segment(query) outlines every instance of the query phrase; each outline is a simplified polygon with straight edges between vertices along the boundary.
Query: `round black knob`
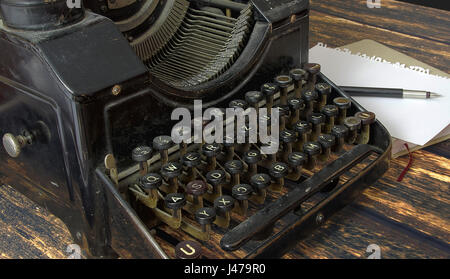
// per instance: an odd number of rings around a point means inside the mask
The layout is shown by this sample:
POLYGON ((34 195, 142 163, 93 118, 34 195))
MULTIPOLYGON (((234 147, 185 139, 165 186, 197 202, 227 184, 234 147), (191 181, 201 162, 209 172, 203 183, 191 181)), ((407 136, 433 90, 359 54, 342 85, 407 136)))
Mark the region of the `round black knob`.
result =
POLYGON ((168 149, 172 146, 173 142, 170 136, 166 136, 162 135, 163 136, 159 136, 153 139, 153 147, 154 149, 159 151, 168 149))
POLYGON ((226 195, 224 195, 219 197, 214 200, 214 206, 218 212, 225 213, 231 211, 234 207, 235 200, 230 196, 226 195))
POLYGON ((161 176, 159 174, 155 173, 150 173, 143 176, 139 179, 139 184, 143 189, 147 190, 151 189, 155 189, 159 188, 162 184, 163 181, 161 176))
POLYGON ((226 179, 226 175, 224 171, 220 170, 215 170, 211 171, 206 174, 206 178, 209 183, 214 186, 217 186, 224 183, 226 179))
POLYGON ((279 136, 282 142, 287 143, 291 143, 295 141, 296 141, 296 135, 294 131, 286 130, 284 130, 280 132, 279 136))
POLYGON ((301 109, 303 106, 304 108, 304 101, 302 99, 296 98, 292 98, 288 100, 288 105, 291 111, 293 111, 301 109))
POLYGON ((276 162, 272 164, 269 171, 270 175, 275 178, 281 178, 285 177, 288 173, 288 168, 287 164, 279 162, 276 162))
POLYGON ((183 207, 186 203, 186 199, 183 193, 171 193, 166 196, 164 200, 165 200, 165 204, 167 208, 175 210, 177 210, 183 207))
POLYGON ((318 95, 317 91, 313 90, 308 90, 304 92, 303 91, 302 97, 306 102, 310 102, 318 99, 318 95))
POLYGON ((300 134, 306 134, 311 132, 312 130, 311 124, 309 122, 305 121, 299 121, 295 124, 294 129, 294 130, 300 134))
POLYGON ((197 222, 201 225, 209 225, 213 223, 215 221, 216 217, 216 211, 214 208, 210 207, 205 207, 198 209, 195 213, 195 218, 197 222))
POLYGON ((204 144, 202 147, 202 150, 203 154, 207 157, 214 157, 220 154, 221 150, 221 148, 219 144, 217 143, 212 143, 208 144, 204 144))
POLYGON ((309 116, 309 120, 312 124, 317 125, 321 124, 325 122, 325 116, 323 114, 319 113, 314 113, 309 116))
POLYGON ((303 149, 304 153, 308 154, 309 156, 313 156, 321 153, 321 147, 319 143, 317 142, 308 142, 303 145, 303 149))
POLYGON ((250 150, 246 152, 245 152, 243 156, 243 160, 247 163, 250 164, 254 164, 258 163, 261 159, 261 153, 257 150, 250 150))
POLYGON ((168 178, 173 178, 177 177, 181 174, 182 168, 182 167, 179 163, 175 162, 169 162, 161 167, 161 171, 162 175, 168 178))
POLYGON ((316 89, 320 96, 326 96, 330 94, 332 89, 330 85, 326 83, 319 83, 315 85, 315 89, 316 89))
POLYGON ((347 109, 351 107, 351 100, 347 98, 343 97, 336 97, 338 98, 334 98, 333 101, 334 105, 335 105, 340 109, 347 109))
POLYGON ((262 93, 267 96, 272 96, 278 92, 279 90, 279 88, 277 84, 273 83, 267 83, 262 85, 261 90, 262 93))
POLYGON ((145 162, 149 160, 152 156, 152 148, 148 146, 141 146, 134 148, 132 151, 132 157, 133 161, 138 162, 145 162))
POLYGON ((288 163, 293 167, 301 166, 307 161, 307 157, 306 154, 299 152, 294 152, 288 155, 288 163))
POLYGON ((206 193, 207 189, 207 184, 202 180, 196 180, 189 182, 186 186, 186 193, 196 196, 200 196, 206 193))
POLYGON ((321 69, 321 65, 317 63, 308 63, 304 65, 304 69, 310 74, 314 75, 319 73, 321 69))
POLYGON ((188 152, 190 153, 186 153, 182 158, 182 163, 189 168, 196 167, 201 164, 201 156, 199 153, 195 152, 188 152))
POLYGON ((292 83, 292 78, 290 76, 286 75, 280 75, 275 78, 275 83, 281 88, 285 88, 289 87, 292 83))
POLYGON ((271 185, 271 180, 270 176, 264 173, 259 173, 254 175, 250 178, 250 182, 252 186, 253 186, 255 190, 262 190, 266 188, 271 185))
POLYGON ((361 123, 364 125, 369 125, 375 122, 375 113, 371 112, 357 112, 354 116, 360 119, 361 119, 361 123))
POLYGON ((335 144, 336 140, 335 136, 328 134, 322 134, 318 137, 318 141, 322 148, 327 149, 325 148, 330 148, 335 144))
POLYGON ((201 246, 198 242, 190 240, 186 240, 181 242, 176 245, 175 250, 175 255, 177 259, 196 259, 200 258, 201 254, 201 246))
POLYGON ((245 99, 250 105, 254 106, 260 102, 264 99, 264 95, 262 92, 258 91, 250 91, 245 94, 245 99))
POLYGON ((292 69, 289 73, 292 79, 296 81, 305 80, 307 79, 308 73, 304 70, 300 68, 294 68, 296 69, 292 69))
POLYGON ((335 137, 339 139, 339 138, 343 138, 347 136, 349 131, 349 130, 346 126, 342 125, 336 125, 332 128, 331 132, 335 137))
POLYGON ((274 109, 278 109, 279 113, 279 115, 280 117, 285 116, 289 116, 290 114, 290 109, 288 105, 278 105, 274 107, 274 109))
POLYGON ((321 112, 328 117, 335 117, 337 116, 339 111, 338 112, 338 107, 334 105, 327 105, 322 108, 321 112))
POLYGON ((233 160, 225 163, 225 169, 231 174, 239 174, 243 172, 244 167, 241 161, 237 160, 233 160))
POLYGON ((242 100, 233 100, 229 103, 229 107, 231 108, 235 108, 234 109, 240 108, 244 110, 248 108, 248 103, 246 101, 242 100))
POLYGON ((361 124, 361 119, 356 117, 348 117, 344 119, 344 124, 349 130, 350 131, 355 131, 360 128, 361 124))
POLYGON ((239 184, 232 187, 232 194, 235 199, 238 200, 247 200, 251 197, 253 190, 253 189, 250 185, 246 184, 239 184))

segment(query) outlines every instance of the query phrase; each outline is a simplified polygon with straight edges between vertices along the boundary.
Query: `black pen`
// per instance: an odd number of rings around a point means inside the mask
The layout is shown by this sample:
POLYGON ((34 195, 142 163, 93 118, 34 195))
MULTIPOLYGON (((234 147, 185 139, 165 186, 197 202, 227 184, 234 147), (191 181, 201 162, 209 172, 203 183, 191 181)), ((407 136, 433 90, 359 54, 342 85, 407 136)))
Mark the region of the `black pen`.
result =
POLYGON ((427 91, 411 90, 400 89, 378 88, 354 87, 343 87, 339 87, 347 93, 352 96, 380 97, 399 98, 412 98, 427 99, 431 98, 440 97, 441 95, 427 91))

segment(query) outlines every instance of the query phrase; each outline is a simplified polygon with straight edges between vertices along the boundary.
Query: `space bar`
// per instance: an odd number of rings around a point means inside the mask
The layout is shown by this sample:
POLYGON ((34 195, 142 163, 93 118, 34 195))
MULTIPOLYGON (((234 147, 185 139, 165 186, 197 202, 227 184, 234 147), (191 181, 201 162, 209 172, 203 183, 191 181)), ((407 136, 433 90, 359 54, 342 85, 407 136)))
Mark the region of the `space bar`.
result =
POLYGON ((275 201, 271 203, 225 234, 221 240, 220 244, 222 248, 227 251, 233 251, 239 248, 247 242, 254 236, 265 229, 267 227, 272 225, 278 220, 291 211, 299 206, 303 202, 322 189, 332 179, 342 174, 351 167, 367 157, 374 148, 369 145, 357 145, 351 150, 347 152, 335 160, 306 180, 301 183, 295 188, 275 201))

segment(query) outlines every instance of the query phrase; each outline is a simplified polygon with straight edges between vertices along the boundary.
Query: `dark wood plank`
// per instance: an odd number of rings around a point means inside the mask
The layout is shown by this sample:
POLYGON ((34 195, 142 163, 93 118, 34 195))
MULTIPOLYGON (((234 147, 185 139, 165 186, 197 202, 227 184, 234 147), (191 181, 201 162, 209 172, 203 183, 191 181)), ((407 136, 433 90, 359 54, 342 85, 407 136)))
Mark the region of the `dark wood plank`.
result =
POLYGON ((446 11, 390 0, 383 0, 381 4, 381 8, 368 8, 366 1, 330 0, 312 0, 311 3, 312 10, 327 14, 335 17, 344 19, 386 30, 411 36, 447 44, 450 44, 450 13, 446 11))
POLYGON ((310 36, 310 48, 320 42, 324 43, 331 47, 337 47, 352 43, 364 39, 371 39, 379 42, 396 50, 404 53, 419 60, 443 71, 449 73, 450 71, 450 48, 449 44, 442 43, 421 38, 372 26, 326 14, 312 9, 311 13, 310 36))

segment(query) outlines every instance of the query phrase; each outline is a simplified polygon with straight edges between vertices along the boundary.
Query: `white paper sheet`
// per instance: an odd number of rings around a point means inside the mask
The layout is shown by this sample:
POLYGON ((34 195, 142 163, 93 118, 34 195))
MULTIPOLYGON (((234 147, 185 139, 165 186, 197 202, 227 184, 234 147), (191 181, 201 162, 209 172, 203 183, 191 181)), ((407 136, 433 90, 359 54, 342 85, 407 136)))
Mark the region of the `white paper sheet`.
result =
POLYGON ((320 46, 315 46, 310 50, 309 61, 321 64, 321 71, 336 84, 340 86, 372 87, 389 88, 400 88, 412 90, 423 90, 441 94, 443 97, 428 99, 404 99, 369 97, 354 97, 355 100, 368 110, 376 113, 377 117, 385 126, 393 137, 420 145, 424 145, 445 128, 450 122, 450 79, 435 76, 400 67, 387 63, 375 61, 356 55, 320 46))

